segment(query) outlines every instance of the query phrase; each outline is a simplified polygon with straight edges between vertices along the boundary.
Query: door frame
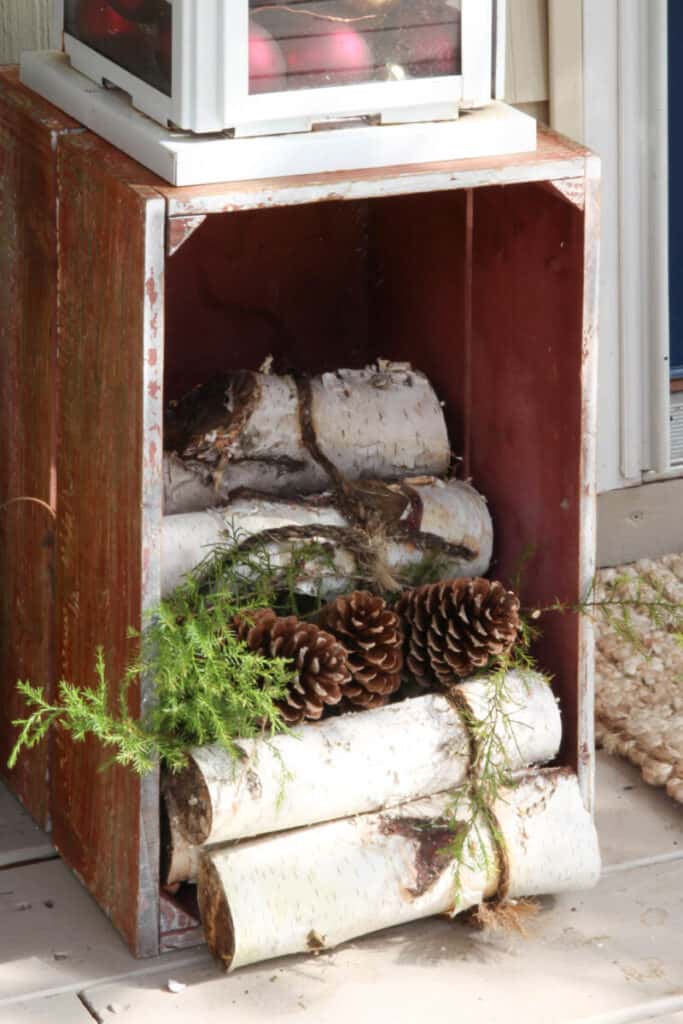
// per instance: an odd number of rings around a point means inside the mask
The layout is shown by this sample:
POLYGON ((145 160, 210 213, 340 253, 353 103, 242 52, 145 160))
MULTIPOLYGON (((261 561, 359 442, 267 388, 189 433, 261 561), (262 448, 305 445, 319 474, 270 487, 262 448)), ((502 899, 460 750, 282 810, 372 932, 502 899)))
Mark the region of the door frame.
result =
POLYGON ((682 473, 681 467, 671 470, 669 408, 668 39, 667 0, 598 0, 549 0, 551 109, 560 130, 583 126, 583 141, 601 156, 603 167, 602 269, 601 273, 598 489, 608 491, 682 473), (581 84, 572 102, 570 87, 571 71, 581 84))

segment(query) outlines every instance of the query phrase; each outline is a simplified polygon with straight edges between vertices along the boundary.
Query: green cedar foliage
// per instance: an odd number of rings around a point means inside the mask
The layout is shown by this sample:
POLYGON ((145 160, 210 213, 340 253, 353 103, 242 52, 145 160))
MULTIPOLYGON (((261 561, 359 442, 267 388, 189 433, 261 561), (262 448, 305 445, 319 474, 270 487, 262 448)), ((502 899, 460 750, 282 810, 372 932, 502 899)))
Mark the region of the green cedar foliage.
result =
MULTIPOLYGON (((54 704, 47 700, 43 688, 22 680, 16 685, 26 704, 28 715, 12 723, 21 729, 7 765, 14 766, 22 749, 35 747, 56 724, 79 743, 93 735, 112 755, 103 768, 114 762, 145 775, 160 760, 172 771, 185 765, 189 748, 216 742, 238 757, 235 739, 252 737, 262 732, 286 731, 277 705, 286 692, 293 675, 289 662, 252 652, 235 635, 231 626, 236 615, 246 617, 257 608, 273 606, 283 614, 298 613, 301 600, 296 587, 312 565, 331 566, 333 556, 325 546, 308 543, 295 547, 286 565, 275 566, 266 545, 243 551, 237 537, 215 550, 171 597, 160 604, 139 640, 140 652, 117 688, 118 702, 111 699, 103 650, 97 649, 94 688, 61 680, 54 704), (142 677, 155 696, 141 717, 129 711, 129 691, 142 677)), ((319 607, 320 595, 306 601, 319 607)))

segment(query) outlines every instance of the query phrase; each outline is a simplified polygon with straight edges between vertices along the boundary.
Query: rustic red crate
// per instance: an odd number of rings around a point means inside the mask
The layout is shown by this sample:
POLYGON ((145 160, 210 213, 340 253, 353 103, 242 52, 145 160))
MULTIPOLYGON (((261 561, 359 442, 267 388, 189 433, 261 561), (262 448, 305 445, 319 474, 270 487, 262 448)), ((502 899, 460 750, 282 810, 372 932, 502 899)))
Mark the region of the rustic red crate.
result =
MULTIPOLYGON (((12 692, 18 675, 53 689, 60 676, 83 683, 93 680, 93 650, 103 644, 112 679, 119 678, 131 653, 126 635, 158 601, 161 559, 163 403, 219 369, 256 367, 272 352, 302 371, 362 365, 378 356, 411 362, 429 375, 444 399, 455 452, 491 505, 496 536, 493 572, 510 582, 526 551, 525 602, 576 601, 592 577, 594 565, 595 370, 599 163, 588 151, 551 133, 541 131, 536 154, 448 164, 175 190, 20 86, 13 70, 0 72, 0 291, 3 313, 1 429, 7 450, 0 462, 0 501, 37 496, 46 504, 15 502, 0 513, 0 556, 3 568, 0 608, 0 750, 3 766, 14 735, 9 723, 20 707, 12 692)), ((105 756, 96 743, 75 744, 59 735, 23 759, 8 781, 39 822, 52 821, 54 843, 139 956, 155 955, 160 947, 158 777, 137 778, 123 770, 96 771, 105 756)), ((586 800, 592 801, 592 640, 587 620, 561 614, 548 618, 537 654, 561 698, 565 731, 561 762, 578 770, 586 800)), ((164 915, 165 929, 184 928, 188 921, 164 915)), ((154 699, 145 686, 134 702, 154 699)))

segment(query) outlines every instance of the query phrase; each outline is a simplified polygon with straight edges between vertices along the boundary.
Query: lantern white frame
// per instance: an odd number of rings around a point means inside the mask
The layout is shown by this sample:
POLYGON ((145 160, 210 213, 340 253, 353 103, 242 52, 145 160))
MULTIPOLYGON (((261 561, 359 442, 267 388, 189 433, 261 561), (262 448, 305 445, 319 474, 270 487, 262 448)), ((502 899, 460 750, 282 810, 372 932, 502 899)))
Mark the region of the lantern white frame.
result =
MULTIPOLYGON (((246 0, 170 0, 173 22, 173 63, 171 97, 163 93, 64 31, 64 48, 74 68, 99 83, 111 83, 130 95, 134 107, 163 125, 199 133, 234 132, 238 137, 308 130, 316 124, 348 118, 372 118, 384 124, 457 118, 459 110, 483 107, 502 91, 505 36, 504 30, 505 0, 461 0, 461 74, 410 80, 367 83, 254 94, 248 92, 248 44, 249 6, 246 0)), ((64 26, 64 0, 57 0, 58 25, 64 26)))

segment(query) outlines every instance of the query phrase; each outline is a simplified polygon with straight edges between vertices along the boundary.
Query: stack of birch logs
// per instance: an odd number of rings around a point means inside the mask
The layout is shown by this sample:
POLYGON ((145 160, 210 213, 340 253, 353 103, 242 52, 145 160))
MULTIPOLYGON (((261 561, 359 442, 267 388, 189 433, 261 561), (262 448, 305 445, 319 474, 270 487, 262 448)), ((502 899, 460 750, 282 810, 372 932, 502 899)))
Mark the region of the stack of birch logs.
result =
MULTIPOLYGON (((445 576, 478 576, 487 572, 492 550, 492 524, 485 500, 466 482, 446 478, 451 456, 443 410, 427 378, 403 364, 382 364, 365 370, 341 370, 308 380, 251 372, 226 376, 194 390, 176 405, 166 425, 165 504, 163 531, 162 594, 170 593, 228 531, 244 540, 255 535, 274 538, 269 546, 274 565, 286 560, 291 538, 304 536, 334 543, 336 572, 322 578, 322 594, 341 593, 358 573, 358 559, 374 553, 391 573, 400 573, 432 553, 442 558, 445 576), (359 508, 372 522, 372 529, 359 531, 359 508), (365 550, 359 556, 357 540, 364 531, 366 535, 365 550)), ((319 579, 308 584, 318 591, 319 579)))
MULTIPOLYGON (((303 723, 284 735, 237 741, 238 759, 216 745, 192 750, 187 768, 164 778, 163 791, 168 827, 162 879, 171 892, 183 882, 196 882, 206 941, 228 969, 289 953, 317 952, 363 934, 434 914, 454 914, 483 903, 589 887, 598 880, 600 865, 596 834, 573 774, 563 769, 539 767, 555 759, 561 743, 560 712, 547 681, 535 672, 510 671, 495 691, 484 674, 450 686, 446 662, 432 675, 435 690, 368 710, 303 723), (492 758, 506 782, 483 808, 477 805, 471 783, 485 722, 492 758)), ((494 533, 485 500, 469 484, 448 477, 451 454, 442 408, 428 380, 406 364, 380 364, 363 370, 343 370, 308 379, 248 372, 227 376, 195 390, 170 410, 166 431, 162 590, 168 595, 225 535, 264 542, 275 567, 286 565, 295 539, 322 540, 332 550, 333 568, 317 577, 315 564, 300 585, 330 598, 352 591, 359 577, 379 593, 400 590, 405 572, 434 554, 444 580, 481 577, 489 568, 494 533)), ((404 663, 424 688, 431 677, 420 668, 414 635, 423 626, 413 621, 404 663)), ((421 611, 407 592, 395 608, 409 617, 421 611)), ((434 641, 428 630, 420 641, 431 658, 434 641)))

